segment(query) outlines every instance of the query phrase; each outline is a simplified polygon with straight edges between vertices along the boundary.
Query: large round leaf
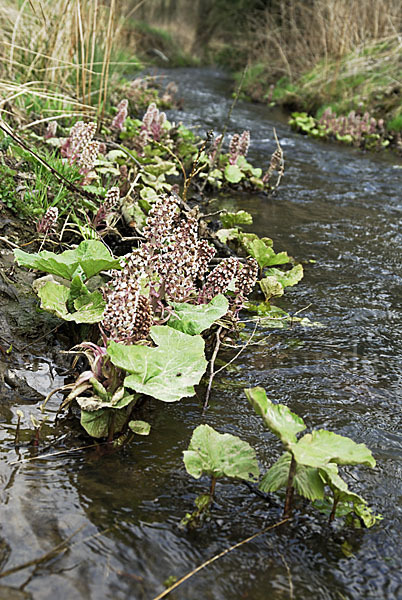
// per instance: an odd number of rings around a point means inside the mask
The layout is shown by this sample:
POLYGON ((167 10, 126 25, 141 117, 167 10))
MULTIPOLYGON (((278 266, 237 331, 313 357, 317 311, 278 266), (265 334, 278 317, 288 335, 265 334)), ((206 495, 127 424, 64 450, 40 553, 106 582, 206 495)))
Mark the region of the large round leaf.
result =
POLYGON ((112 342, 108 346, 107 352, 113 364, 123 369, 129 373, 124 382, 125 387, 133 389, 137 392, 146 394, 165 402, 173 402, 194 395, 195 391, 193 386, 198 384, 207 367, 207 362, 204 355, 204 341, 200 335, 191 336, 166 326, 152 326, 150 336, 158 346, 154 348, 136 345, 128 346, 112 342))
POLYGON ((171 303, 174 311, 169 320, 168 325, 173 328, 188 334, 193 335, 199 334, 212 326, 214 322, 222 317, 227 313, 229 306, 228 300, 221 294, 215 297, 207 304, 194 305, 187 303, 171 303))
POLYGON ((197 479, 204 474, 217 478, 225 476, 238 479, 248 480, 257 479, 259 475, 259 469, 254 449, 246 442, 237 437, 230 434, 220 434, 208 425, 200 425, 194 431, 188 449, 183 453, 185 466, 188 473, 197 479))
POLYGON ((327 463, 332 462, 343 465, 349 464, 352 465, 363 464, 372 467, 376 464, 371 452, 364 444, 358 444, 349 438, 334 433, 326 430, 317 430, 310 434, 306 434, 295 444, 290 447, 297 463, 315 467, 322 467, 327 463))

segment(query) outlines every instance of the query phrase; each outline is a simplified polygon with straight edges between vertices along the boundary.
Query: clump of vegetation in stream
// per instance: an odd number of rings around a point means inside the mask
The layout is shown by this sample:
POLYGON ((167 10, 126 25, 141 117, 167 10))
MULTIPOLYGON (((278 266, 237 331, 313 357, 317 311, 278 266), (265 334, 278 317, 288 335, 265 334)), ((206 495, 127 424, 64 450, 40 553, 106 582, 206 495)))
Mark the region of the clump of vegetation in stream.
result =
MULTIPOLYGON (((267 397, 264 389, 258 387, 244 390, 249 402, 269 430, 277 436, 283 444, 285 451, 263 476, 259 484, 261 492, 275 492, 281 489, 286 489, 283 517, 288 519, 292 513, 295 492, 310 501, 315 508, 328 515, 331 523, 337 516, 346 518, 346 523, 358 527, 372 527, 383 517, 374 514, 361 496, 350 491, 347 482, 340 476, 338 466, 349 465, 363 465, 374 468, 376 463, 370 451, 364 444, 357 444, 349 438, 322 429, 313 431, 298 439, 297 435, 306 429, 305 422, 285 405, 272 403, 267 397)), ((197 479, 204 475, 211 477, 210 493, 197 496, 195 512, 184 517, 182 524, 188 527, 196 527, 209 512, 214 498, 216 481, 224 477, 257 483, 260 473, 255 452, 249 444, 236 436, 219 433, 207 425, 200 425, 194 431, 188 448, 183 454, 185 468, 190 475, 197 479)))
POLYGON ((362 115, 352 111, 346 116, 338 116, 332 112, 331 108, 327 108, 322 114, 320 118, 315 118, 304 112, 300 113, 293 113, 289 123, 292 128, 311 137, 319 139, 333 139, 342 143, 369 150, 379 149, 387 147, 390 143, 390 134, 385 130, 383 118, 378 120, 373 117, 367 112, 362 115))

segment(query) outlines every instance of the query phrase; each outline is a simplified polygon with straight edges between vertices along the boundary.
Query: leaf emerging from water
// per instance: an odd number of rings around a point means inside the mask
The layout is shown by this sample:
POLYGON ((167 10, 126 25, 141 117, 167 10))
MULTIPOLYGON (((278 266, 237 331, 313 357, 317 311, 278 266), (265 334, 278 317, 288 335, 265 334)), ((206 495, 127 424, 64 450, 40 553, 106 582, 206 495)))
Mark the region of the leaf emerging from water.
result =
POLYGON ((289 255, 285 252, 281 252, 276 254, 271 245, 267 245, 263 239, 256 238, 252 240, 245 236, 242 236, 242 244, 250 255, 256 259, 260 268, 287 263, 289 262, 289 255))
POLYGON ((303 267, 300 263, 288 271, 281 271, 280 269, 272 268, 266 271, 267 276, 275 278, 277 282, 281 284, 283 288, 296 285, 303 277, 303 267))
POLYGON ((306 429, 304 422, 299 416, 294 413, 285 405, 272 403, 267 397, 264 389, 259 387, 244 390, 249 401, 256 413, 260 415, 263 419, 265 424, 282 442, 286 446, 290 444, 295 444, 297 440, 296 434, 306 429))
POLYGON ((220 215, 220 219, 222 224, 224 228, 232 228, 237 225, 251 225, 253 221, 251 214, 243 210, 241 210, 234 213, 230 212, 220 215))
MULTIPOLYGON (((310 500, 324 499, 324 491, 325 485, 319 473, 318 469, 301 465, 297 465, 293 484, 298 494, 310 500)), ((286 487, 287 485, 291 460, 291 456, 290 452, 285 452, 270 468, 263 477, 259 486, 262 491, 267 492, 273 492, 286 487)))
POLYGON ((334 433, 326 430, 317 430, 310 434, 306 434, 295 444, 291 448, 293 455, 298 463, 314 467, 324 467, 326 463, 333 462, 338 464, 351 465, 363 464, 372 467, 376 464, 371 452, 364 444, 358 444, 349 438, 334 433))
POLYGON ((109 409, 109 408, 92 411, 81 410, 81 424, 90 436, 96 438, 107 437, 109 433, 110 428, 113 427, 114 434, 120 432, 128 419, 131 406, 129 405, 119 410, 109 409))
POLYGON ((140 420, 134 420, 129 422, 128 426, 135 434, 144 436, 149 435, 151 427, 150 424, 144 421, 140 420))
POLYGON ((216 478, 228 477, 245 480, 257 479, 259 475, 259 469, 254 449, 246 442, 237 437, 230 434, 220 434, 208 425, 200 425, 194 431, 188 449, 183 454, 183 458, 187 472, 198 480, 203 474, 216 478))

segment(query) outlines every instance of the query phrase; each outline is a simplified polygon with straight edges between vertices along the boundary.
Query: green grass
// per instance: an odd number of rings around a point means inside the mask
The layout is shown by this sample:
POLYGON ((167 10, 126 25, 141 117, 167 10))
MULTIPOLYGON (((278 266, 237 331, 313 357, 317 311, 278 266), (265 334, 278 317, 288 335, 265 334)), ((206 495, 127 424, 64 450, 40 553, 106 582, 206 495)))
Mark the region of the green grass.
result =
MULTIPOLYGON (((36 220, 43 216, 47 209, 51 206, 57 206, 60 216, 72 206, 80 202, 79 198, 75 198, 73 193, 60 183, 53 173, 41 164, 30 154, 19 146, 9 142, 4 135, 0 133, 0 147, 4 148, 0 161, 0 179, 2 183, 0 191, 0 200, 8 208, 20 217, 36 220)), ((82 177, 76 167, 65 162, 54 152, 43 148, 40 152, 41 158, 45 159, 51 166, 72 183, 78 182, 82 177)))
POLYGON ((402 131, 402 114, 399 114, 394 118, 388 121, 387 120, 386 126, 389 131, 393 131, 400 132, 402 131))

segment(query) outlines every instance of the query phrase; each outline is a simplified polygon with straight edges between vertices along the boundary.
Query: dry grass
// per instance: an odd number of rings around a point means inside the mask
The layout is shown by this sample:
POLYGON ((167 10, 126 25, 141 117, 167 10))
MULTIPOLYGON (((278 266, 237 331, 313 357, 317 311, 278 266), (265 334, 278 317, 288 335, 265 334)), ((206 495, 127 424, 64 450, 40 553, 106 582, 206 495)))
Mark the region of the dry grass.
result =
POLYGON ((308 3, 295 0, 279 0, 276 11, 266 10, 257 20, 255 16, 250 18, 250 27, 253 33, 252 37, 251 62, 265 63, 273 79, 282 76, 287 76, 290 81, 295 81, 304 73, 312 69, 320 61, 331 62, 339 60, 359 47, 363 47, 375 40, 400 34, 402 22, 402 6, 400 0, 314 0, 308 3))
POLYGON ((0 110, 5 110, 10 103, 22 107, 29 93, 29 101, 35 103, 35 98, 49 101, 53 108, 65 111, 97 112, 102 116, 108 93, 112 50, 118 39, 121 22, 115 0, 111 0, 107 3, 99 0, 0 0, 0 104, 0 110))

